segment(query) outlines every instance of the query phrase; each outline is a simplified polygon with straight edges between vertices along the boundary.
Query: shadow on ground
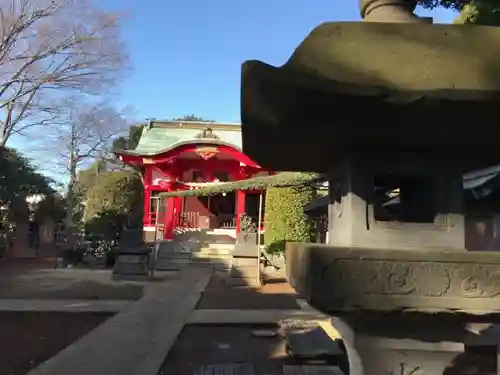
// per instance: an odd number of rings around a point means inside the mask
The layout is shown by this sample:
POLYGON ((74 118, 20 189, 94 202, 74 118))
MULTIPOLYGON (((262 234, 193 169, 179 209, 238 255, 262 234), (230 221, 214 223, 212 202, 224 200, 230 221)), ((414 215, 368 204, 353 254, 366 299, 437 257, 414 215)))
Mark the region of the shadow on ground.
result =
MULTIPOLYGON (((290 356, 287 351, 287 345, 284 333, 277 324, 198 324, 186 325, 165 360, 158 374, 165 375, 235 374, 240 373, 260 375, 268 374, 279 375, 283 374, 283 365, 300 365, 304 363, 290 356), (276 333, 268 337, 256 334, 260 331, 276 333), (249 367, 253 367, 253 372, 248 372, 249 367)), ((207 309, 234 310, 299 310, 300 307, 296 300, 298 296, 284 279, 270 279, 261 288, 247 287, 233 287, 226 284, 224 277, 214 274, 204 291, 196 308, 200 310, 207 309)), ((333 363, 330 358, 321 360, 321 364, 333 364, 338 362, 338 358, 333 363)))
POLYGON ((106 313, 76 313, 38 312, 0 312, 0 341, 2 349, 0 353, 0 374, 23 375, 57 353, 68 345, 82 337, 113 315, 106 313))
POLYGON ((196 308, 197 309, 235 309, 258 310, 266 309, 285 310, 299 310, 300 308, 296 300, 296 293, 285 280, 270 280, 260 288, 244 287, 232 287, 227 284, 224 278, 214 275, 205 289, 196 308))

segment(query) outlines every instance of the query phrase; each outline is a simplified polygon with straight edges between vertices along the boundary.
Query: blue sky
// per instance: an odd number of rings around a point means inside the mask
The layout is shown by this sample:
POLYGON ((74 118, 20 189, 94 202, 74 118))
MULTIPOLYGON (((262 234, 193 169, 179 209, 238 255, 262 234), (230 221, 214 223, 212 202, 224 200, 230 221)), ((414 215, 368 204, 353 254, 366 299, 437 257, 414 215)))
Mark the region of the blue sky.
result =
MULTIPOLYGON (((258 59, 274 65, 282 65, 311 29, 325 21, 360 20, 357 0, 255 0, 251 1, 233 0, 101 0, 106 7, 127 11, 130 16, 125 24, 124 35, 134 67, 133 73, 123 85, 122 104, 134 106, 138 119, 150 118, 165 119, 192 114, 219 121, 239 122, 240 67, 243 61, 250 59, 258 59)), ((450 22, 455 15, 443 9, 431 12, 437 22, 450 22)))
MULTIPOLYGON (((282 65, 311 29, 324 21, 359 21, 358 0, 255 0, 251 1, 233 0, 101 0, 97 3, 106 8, 127 13, 123 26, 123 34, 133 65, 133 71, 123 83, 119 106, 133 106, 135 119, 140 120, 147 118, 167 119, 192 114, 219 121, 240 122, 239 107, 240 69, 242 62, 249 59, 258 59, 274 65, 282 65)), ((448 11, 439 8, 431 13, 436 22, 448 23, 456 16, 448 11)), ((25 151, 22 139, 14 139, 10 145, 25 151)), ((32 151, 29 156, 36 157, 32 151)))

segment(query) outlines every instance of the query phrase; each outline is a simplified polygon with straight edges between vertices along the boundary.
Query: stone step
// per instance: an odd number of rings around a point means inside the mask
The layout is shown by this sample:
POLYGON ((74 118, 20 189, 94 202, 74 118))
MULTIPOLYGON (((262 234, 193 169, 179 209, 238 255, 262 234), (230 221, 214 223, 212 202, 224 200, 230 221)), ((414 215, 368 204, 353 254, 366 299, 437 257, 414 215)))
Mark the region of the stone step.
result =
POLYGON ((218 263, 228 265, 232 265, 232 258, 228 257, 228 258, 217 257, 211 256, 213 257, 207 257, 199 256, 197 257, 193 257, 191 260, 192 263, 198 263, 202 262, 211 263, 218 263))
POLYGON ((164 256, 166 257, 161 257, 157 260, 155 268, 158 270, 170 270, 179 269, 187 266, 192 263, 190 258, 171 256, 164 256))
POLYGON ((233 258, 233 265, 235 268, 246 267, 253 267, 256 269, 259 264, 259 259, 255 258, 233 258))
POLYGON ((178 252, 180 253, 176 252, 172 253, 173 252, 164 252, 160 251, 159 253, 158 251, 158 257, 159 259, 166 258, 170 258, 187 259, 191 259, 192 255, 192 253, 178 252))
POLYGON ((240 286, 245 287, 243 286, 254 287, 258 287, 262 286, 260 280, 256 277, 234 277, 232 276, 226 279, 226 284, 230 286, 240 286))
POLYGON ((216 269, 224 270, 229 274, 231 270, 231 266, 230 262, 219 261, 215 260, 209 260, 199 259, 197 260, 192 260, 190 264, 198 266, 205 266, 210 267, 216 269))
POLYGON ((220 272, 223 274, 228 274, 231 267, 223 264, 210 263, 202 262, 197 262, 192 264, 197 266, 195 267, 209 268, 214 269, 212 270, 220 272))
POLYGON ((157 265, 155 270, 158 271, 171 271, 180 270, 185 268, 189 265, 178 264, 174 263, 166 263, 164 264, 159 264, 157 265))
POLYGON ((198 267, 209 268, 229 274, 231 267, 231 263, 223 262, 211 259, 207 260, 203 259, 189 260, 172 258, 168 259, 164 258, 158 261, 156 265, 156 270, 162 271, 175 270, 187 267, 191 265, 195 265, 198 267))
POLYGON ((196 251, 191 254, 195 255, 194 254, 205 256, 214 256, 229 257, 233 258, 230 250, 224 250, 205 248, 203 248, 199 250, 201 251, 196 251))
POLYGON ((258 274, 258 268, 255 266, 236 266, 233 262, 233 266, 231 270, 231 276, 234 277, 252 278, 257 276, 258 274))
POLYGON ((226 250, 231 251, 234 249, 235 245, 232 243, 209 243, 208 246, 209 249, 222 250, 226 250))
POLYGON ((232 254, 232 250, 230 249, 222 249, 206 247, 202 247, 197 251, 192 252, 194 253, 213 254, 227 255, 231 255, 232 254))

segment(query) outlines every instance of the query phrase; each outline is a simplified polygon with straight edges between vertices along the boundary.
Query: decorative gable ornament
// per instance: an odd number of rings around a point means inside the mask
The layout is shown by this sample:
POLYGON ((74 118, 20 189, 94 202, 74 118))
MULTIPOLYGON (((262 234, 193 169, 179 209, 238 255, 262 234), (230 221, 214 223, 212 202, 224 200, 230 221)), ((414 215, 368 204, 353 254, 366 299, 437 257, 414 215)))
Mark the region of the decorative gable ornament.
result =
POLYGON ((218 154, 219 152, 218 148, 214 147, 198 147, 195 152, 196 152, 196 154, 202 158, 202 159, 207 160, 218 154))

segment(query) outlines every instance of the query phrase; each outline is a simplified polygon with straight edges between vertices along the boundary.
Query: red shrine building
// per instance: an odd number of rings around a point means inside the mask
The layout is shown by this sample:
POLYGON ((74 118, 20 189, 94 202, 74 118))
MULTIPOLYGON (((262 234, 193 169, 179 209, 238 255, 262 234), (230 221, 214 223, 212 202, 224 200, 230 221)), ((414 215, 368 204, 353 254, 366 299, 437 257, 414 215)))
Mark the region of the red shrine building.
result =
POLYGON ((164 205, 159 198, 160 193, 204 187, 208 185, 263 176, 270 174, 242 152, 241 125, 209 122, 163 121, 152 120, 144 127, 138 146, 133 150, 119 150, 114 152, 121 161, 141 171, 144 188, 144 208, 143 227, 145 241, 150 242, 155 238, 172 239, 176 231, 188 228, 216 230, 235 237, 240 230, 240 218, 242 214, 247 214, 257 222, 259 196, 261 191, 248 191, 241 190, 209 196, 168 197, 164 205))

